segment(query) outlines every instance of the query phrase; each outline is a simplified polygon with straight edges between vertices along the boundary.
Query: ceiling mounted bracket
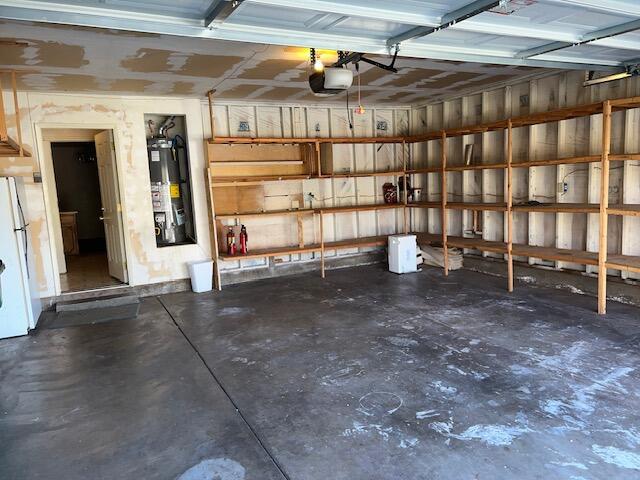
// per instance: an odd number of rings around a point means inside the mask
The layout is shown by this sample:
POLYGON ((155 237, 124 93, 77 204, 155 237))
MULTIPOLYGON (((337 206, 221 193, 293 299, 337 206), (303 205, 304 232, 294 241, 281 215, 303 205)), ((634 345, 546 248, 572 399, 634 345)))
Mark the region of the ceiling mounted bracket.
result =
POLYGON ((332 65, 335 67, 340 67, 348 64, 349 63, 357 63, 361 61, 390 72, 395 73, 399 71, 395 68, 395 64, 399 50, 399 47, 396 46, 391 63, 387 65, 365 57, 365 53, 349 52, 338 51, 339 60, 332 65))

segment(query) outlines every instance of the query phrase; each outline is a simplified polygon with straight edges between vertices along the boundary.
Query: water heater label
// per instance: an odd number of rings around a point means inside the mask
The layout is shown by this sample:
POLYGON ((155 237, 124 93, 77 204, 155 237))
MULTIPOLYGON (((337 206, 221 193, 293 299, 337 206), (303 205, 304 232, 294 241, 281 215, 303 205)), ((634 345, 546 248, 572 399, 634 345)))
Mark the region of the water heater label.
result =
POLYGON ((170 187, 170 194, 171 198, 179 198, 180 196, 180 191, 179 184, 171 184, 170 187))
POLYGON ((151 161, 154 162, 159 162, 160 160, 160 152, 157 150, 151 150, 151 161))

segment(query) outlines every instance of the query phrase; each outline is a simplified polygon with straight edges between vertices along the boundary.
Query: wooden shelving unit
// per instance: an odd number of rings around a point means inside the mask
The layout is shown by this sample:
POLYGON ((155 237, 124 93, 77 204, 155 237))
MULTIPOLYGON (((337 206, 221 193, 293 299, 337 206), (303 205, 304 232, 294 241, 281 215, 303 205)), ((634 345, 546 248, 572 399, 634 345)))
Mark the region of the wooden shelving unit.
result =
MULTIPOLYGON (((335 138, 268 138, 218 137, 208 141, 208 145, 260 145, 303 146, 299 151, 306 152, 295 166, 304 166, 306 170, 287 175, 223 176, 215 175, 210 167, 209 174, 210 188, 253 185, 265 182, 294 180, 386 176, 392 176, 404 179, 412 175, 440 173, 441 201, 408 202, 406 187, 400 204, 356 205, 290 210, 234 212, 213 216, 217 220, 256 216, 297 215, 299 220, 304 215, 319 215, 320 241, 307 245, 301 237, 298 246, 256 250, 247 255, 231 257, 218 251, 216 234, 215 256, 216 268, 216 286, 220 289, 218 260, 267 257, 312 252, 321 252, 321 271, 324 278, 324 253, 328 250, 385 245, 388 237, 370 237, 329 242, 324 242, 324 215, 388 209, 403 209, 404 233, 410 231, 408 213, 410 209, 424 208, 441 210, 442 234, 418 233, 419 242, 440 244, 444 250, 444 274, 448 275, 448 247, 483 251, 506 255, 508 274, 508 290, 512 291, 514 286, 513 257, 518 256, 573 263, 598 267, 598 313, 606 313, 606 268, 640 273, 640 257, 625 255, 607 255, 608 215, 640 216, 640 205, 608 205, 609 165, 611 161, 640 160, 640 153, 628 154, 611 154, 611 114, 615 111, 640 107, 640 96, 596 103, 510 118, 494 122, 440 130, 418 135, 399 137, 335 138), (600 203, 513 203, 513 169, 588 163, 600 163, 601 169, 600 203), (532 160, 520 162, 513 162, 513 130, 517 128, 578 118, 602 113, 602 154, 532 160), (599 252, 593 252, 513 243, 513 212, 599 214, 599 252), (402 168, 391 171, 359 172, 325 172, 323 168, 324 146, 342 144, 382 144, 394 143, 403 145, 402 168), (505 202, 450 202, 447 193, 448 172, 505 170, 505 202), (505 161, 497 163, 454 165, 447 163, 447 141, 452 138, 495 131, 505 131, 505 161), (485 240, 481 238, 450 236, 447 231, 447 214, 448 210, 463 210, 500 212, 505 215, 506 242, 485 240), (410 168, 404 153, 406 144, 440 141, 440 165, 422 168, 410 168)), ((259 158, 272 166, 276 164, 273 159, 259 158)), ((209 151, 209 162, 215 164, 215 157, 209 151)))
POLYGON ((16 75, 16 71, 10 70, 0 70, 0 157, 30 157, 31 155, 25 151, 23 144, 21 125, 20 110, 18 99, 16 75), (9 78, 12 95, 14 110, 15 128, 17 137, 17 141, 8 136, 8 126, 6 120, 6 115, 3 97, 3 78, 6 74, 9 78))

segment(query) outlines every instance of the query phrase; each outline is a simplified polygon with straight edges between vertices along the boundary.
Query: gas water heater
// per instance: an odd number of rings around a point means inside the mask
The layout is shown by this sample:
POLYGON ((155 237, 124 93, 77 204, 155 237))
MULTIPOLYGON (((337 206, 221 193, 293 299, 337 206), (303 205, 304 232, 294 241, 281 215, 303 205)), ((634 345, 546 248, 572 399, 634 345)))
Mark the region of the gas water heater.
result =
POLYGON ((192 221, 188 163, 186 143, 183 137, 179 135, 170 138, 167 133, 175 125, 173 121, 174 117, 170 117, 160 127, 157 134, 147 140, 148 159, 149 165, 151 194, 154 218, 156 242, 158 246, 165 246, 188 243, 194 243, 192 221))

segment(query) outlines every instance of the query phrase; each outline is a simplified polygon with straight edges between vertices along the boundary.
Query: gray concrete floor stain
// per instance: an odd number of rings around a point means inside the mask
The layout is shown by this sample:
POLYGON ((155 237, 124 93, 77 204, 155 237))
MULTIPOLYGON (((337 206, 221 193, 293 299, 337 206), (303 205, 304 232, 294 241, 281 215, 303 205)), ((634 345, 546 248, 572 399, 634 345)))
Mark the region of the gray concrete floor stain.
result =
POLYGON ((413 275, 395 276, 377 266, 330 271, 325 282, 314 273, 232 286, 220 293, 200 294, 180 293, 144 300, 140 319, 38 332, 36 336, 0 342, 0 478, 88 478, 150 478, 239 480, 280 478, 301 479, 636 479, 640 474, 640 316, 637 308, 610 303, 607 318, 594 314, 595 299, 521 284, 513 295, 505 292, 503 280, 467 271, 456 271, 444 282, 439 270, 429 269, 413 275))

